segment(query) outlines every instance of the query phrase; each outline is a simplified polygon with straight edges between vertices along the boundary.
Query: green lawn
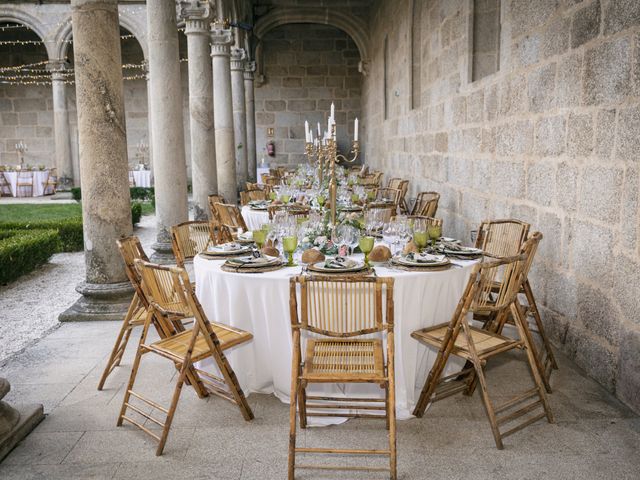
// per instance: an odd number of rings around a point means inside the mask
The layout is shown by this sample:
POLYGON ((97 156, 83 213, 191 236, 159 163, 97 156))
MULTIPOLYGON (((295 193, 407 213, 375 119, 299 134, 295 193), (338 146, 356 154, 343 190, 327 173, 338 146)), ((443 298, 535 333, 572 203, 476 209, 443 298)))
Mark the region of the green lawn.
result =
MULTIPOLYGON (((81 216, 81 205, 77 203, 73 204, 8 204, 4 205, 0 202, 0 222, 6 222, 44 220, 57 220, 81 216)), ((154 213, 154 207, 148 202, 142 202, 142 215, 149 215, 154 213)))

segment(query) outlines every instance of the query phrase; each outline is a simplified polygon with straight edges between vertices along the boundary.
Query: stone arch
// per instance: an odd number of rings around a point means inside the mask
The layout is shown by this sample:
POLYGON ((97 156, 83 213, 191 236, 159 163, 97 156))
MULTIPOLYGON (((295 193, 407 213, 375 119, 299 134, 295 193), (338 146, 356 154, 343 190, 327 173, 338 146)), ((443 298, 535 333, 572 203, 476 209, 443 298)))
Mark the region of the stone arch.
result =
POLYGON ((18 23, 24 25, 30 29, 42 40, 48 56, 49 60, 54 60, 58 57, 54 57, 54 42, 49 39, 47 35, 44 27, 37 18, 15 7, 5 6, 0 13, 0 22, 9 22, 18 23))
MULTIPOLYGON (((58 59, 62 59, 66 57, 68 46, 68 41, 72 35, 72 30, 71 17, 69 16, 67 20, 58 30, 55 35, 55 48, 54 52, 56 56, 52 58, 58 59)), ((138 33, 144 31, 142 27, 133 19, 120 12, 119 19, 120 26, 124 28, 134 35, 142 50, 146 61, 148 58, 148 50, 146 38, 138 33)))
POLYGON ((264 75, 262 57, 262 40, 267 33, 280 26, 288 24, 312 23, 330 26, 340 29, 350 36, 358 48, 360 55, 360 72, 366 75, 369 56, 368 50, 369 38, 366 24, 361 20, 348 14, 326 8, 297 8, 277 7, 270 11, 255 23, 253 30, 255 40, 255 50, 254 54, 257 64, 256 78, 258 85, 264 82, 264 75))

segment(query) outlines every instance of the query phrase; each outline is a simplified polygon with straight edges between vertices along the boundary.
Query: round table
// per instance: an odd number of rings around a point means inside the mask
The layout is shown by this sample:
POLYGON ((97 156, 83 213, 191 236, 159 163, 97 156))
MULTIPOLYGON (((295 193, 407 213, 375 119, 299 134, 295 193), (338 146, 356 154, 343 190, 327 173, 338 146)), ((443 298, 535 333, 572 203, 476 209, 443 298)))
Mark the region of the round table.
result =
MULTIPOLYGON (((194 260, 196 294, 209 320, 228 324, 251 332, 255 338, 249 343, 230 350, 227 355, 245 393, 273 393, 284 402, 289 402, 292 343, 289 308, 289 278, 301 273, 301 267, 288 267, 275 271, 256 274, 226 272, 221 269, 222 261, 198 255, 194 260)), ((396 376, 396 394, 397 414, 399 419, 410 418, 421 389, 437 354, 436 349, 428 349, 409 336, 417 329, 449 321, 465 288, 475 261, 455 261, 455 266, 443 271, 415 272, 376 267, 376 275, 394 277, 396 376)), ((357 384, 341 385, 310 385, 309 392, 335 396, 347 393, 360 396, 372 395, 382 397, 382 392, 378 386, 357 384)), ((463 364, 452 359, 449 370, 463 364)), ((335 420, 319 422, 319 424, 336 423, 335 420)))
POLYGON ((264 224, 269 222, 269 216, 267 210, 256 210, 252 209, 249 205, 244 205, 241 210, 241 214, 246 224, 249 231, 254 230, 260 229, 264 224))
MULTIPOLYGON (((44 185, 47 181, 49 176, 49 170, 37 170, 33 171, 25 171, 28 173, 32 174, 33 187, 31 196, 35 197, 44 195, 44 185)), ((8 183, 13 197, 17 197, 18 195, 17 189, 18 177, 18 171, 8 171, 6 172, 0 172, 1 175, 3 173, 8 183)), ((20 187, 24 189, 26 187, 20 187)))

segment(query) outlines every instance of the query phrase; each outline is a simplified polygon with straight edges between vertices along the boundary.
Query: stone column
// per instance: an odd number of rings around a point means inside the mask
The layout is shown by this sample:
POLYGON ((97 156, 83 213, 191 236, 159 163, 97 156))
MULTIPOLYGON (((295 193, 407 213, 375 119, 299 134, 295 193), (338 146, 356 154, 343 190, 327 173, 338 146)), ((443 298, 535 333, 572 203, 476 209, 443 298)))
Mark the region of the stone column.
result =
POLYGON ((128 166, 120 40, 117 0, 71 0, 72 16, 80 165, 82 192, 82 205, 86 274, 85 281, 75 289, 84 296, 60 316, 60 321, 85 320, 121 320, 126 312, 132 293, 116 243, 119 237, 132 234, 132 225, 128 176, 128 166))
POLYGON ((246 106, 245 101, 244 76, 245 64, 245 54, 244 49, 235 47, 231 49, 231 58, 230 65, 231 73, 232 95, 235 147, 235 153, 237 173, 237 180, 239 189, 245 190, 245 183, 248 179, 247 150, 246 106))
POLYGON ((43 405, 20 406, 19 410, 14 408, 2 400, 10 390, 10 383, 5 379, 0 377, 0 462, 15 446, 21 440, 44 418, 43 409, 43 405))
POLYGON ((194 216, 196 220, 206 220, 208 216, 208 195, 218 192, 215 147, 215 139, 213 107, 213 85, 211 59, 209 49, 209 34, 210 8, 207 2, 196 1, 182 2, 181 15, 185 20, 188 49, 190 130, 191 142, 191 155, 194 216))
POLYGON ((53 116, 56 169, 57 169, 59 188, 66 189, 75 185, 73 170, 73 161, 71 151, 71 141, 70 134, 69 117, 67 105, 66 87, 65 80, 68 78, 63 74, 69 65, 63 59, 48 63, 48 68, 51 72, 53 103, 53 116))
POLYGON ((184 143, 184 132, 181 78, 175 2, 171 0, 147 0, 147 12, 150 88, 151 139, 153 155, 157 228, 157 241, 152 247, 155 251, 151 260, 162 263, 167 263, 173 260, 170 231, 171 226, 188 220, 187 179, 184 143))
POLYGON ((245 101, 246 115, 247 156, 248 174, 249 181, 253 182, 257 182, 257 176, 256 169, 257 165, 256 154, 255 108, 254 85, 254 80, 255 62, 246 62, 244 74, 245 101))
POLYGON ((215 23, 210 31, 213 79, 215 143, 218 184, 218 193, 224 196, 227 202, 236 203, 238 196, 236 170, 234 128, 231 88, 230 61, 230 46, 233 42, 233 35, 230 29, 226 28, 220 23, 215 23))

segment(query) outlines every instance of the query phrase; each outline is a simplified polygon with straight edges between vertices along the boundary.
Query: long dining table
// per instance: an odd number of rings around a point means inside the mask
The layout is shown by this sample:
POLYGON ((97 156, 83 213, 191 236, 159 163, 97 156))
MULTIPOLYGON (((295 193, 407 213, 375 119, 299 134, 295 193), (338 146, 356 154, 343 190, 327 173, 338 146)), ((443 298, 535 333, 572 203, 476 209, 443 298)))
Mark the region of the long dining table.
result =
MULTIPOLYGON (((255 338, 246 345, 231 349, 227 355, 245 393, 273 394, 283 402, 289 403, 291 379, 292 339, 289 309, 289 284, 291 277, 301 274, 301 266, 287 267, 274 271, 258 273, 239 273, 222 270, 223 260, 197 255, 194 260, 196 294, 209 320, 228 324, 251 332, 255 338)), ((409 335, 417 329, 449 321, 466 286, 476 260, 451 260, 452 265, 448 270, 434 271, 407 271, 385 266, 375 266, 376 275, 394 278, 396 393, 397 415, 399 419, 412 418, 412 412, 426 377, 438 352, 421 345, 409 335)), ((326 385, 310 385, 309 392, 330 395, 383 396, 379 386, 358 384, 326 385)), ((336 419, 323 419, 314 422, 318 424, 336 423, 336 419)), ((462 365, 452 361, 449 369, 462 365)), ((204 363, 204 369, 213 363, 204 363)))

